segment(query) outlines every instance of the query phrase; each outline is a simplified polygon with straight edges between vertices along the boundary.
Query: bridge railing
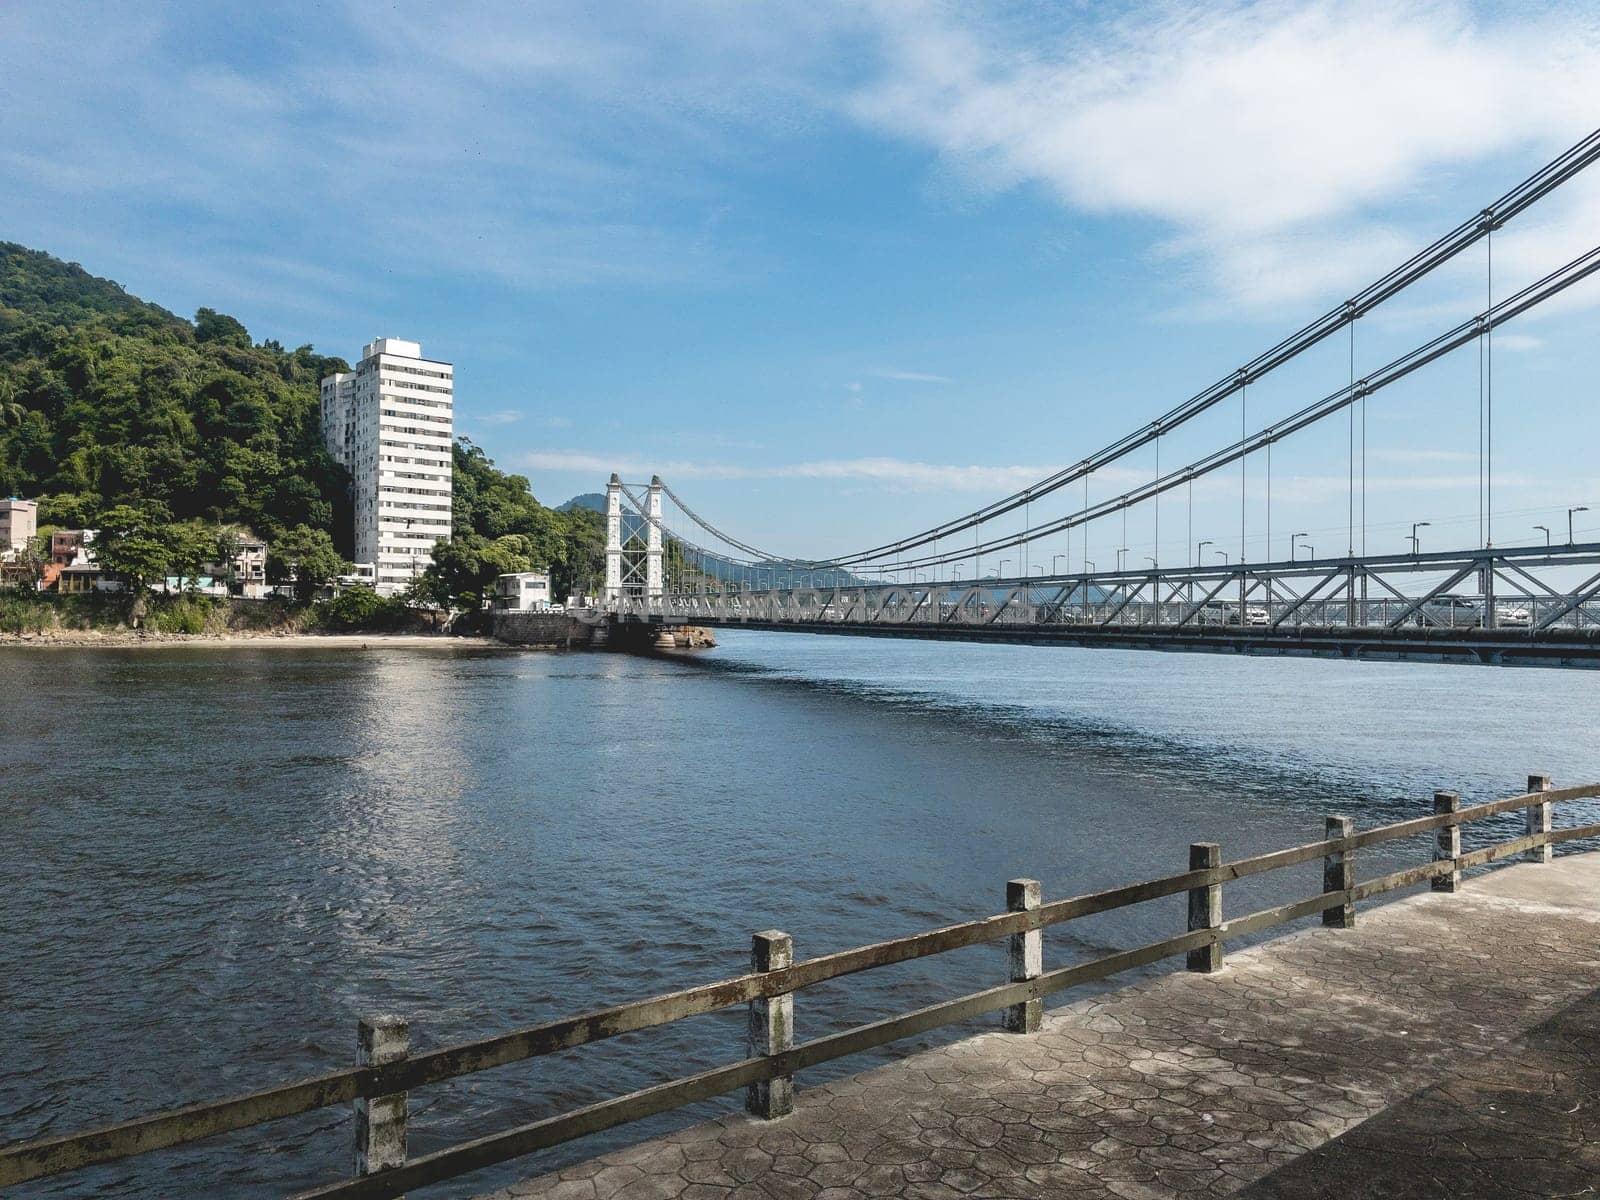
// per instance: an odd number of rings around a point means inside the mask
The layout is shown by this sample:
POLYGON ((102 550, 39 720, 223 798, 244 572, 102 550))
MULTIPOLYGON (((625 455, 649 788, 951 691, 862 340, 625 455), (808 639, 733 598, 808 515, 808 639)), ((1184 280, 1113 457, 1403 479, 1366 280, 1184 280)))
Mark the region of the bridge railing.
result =
POLYGON ((1093 627, 1201 629, 1221 625, 1265 626, 1271 629, 1486 629, 1527 634, 1530 642, 1551 631, 1592 631, 1600 626, 1600 543, 1530 546, 1432 553, 1129 570, 939 582, 916 579, 827 587, 800 573, 777 588, 757 588, 744 578, 712 581, 704 590, 624 597, 615 607, 618 616, 801 625, 900 626, 912 629, 943 627, 959 634, 979 625, 993 629, 1093 627))
POLYGON ((1454 892, 1467 869, 1519 855, 1548 863, 1555 845, 1600 837, 1600 823, 1554 828, 1552 806, 1600 797, 1600 783, 1554 790, 1543 776, 1529 776, 1527 792, 1463 809, 1455 793, 1435 793, 1431 814, 1357 832, 1348 817, 1329 816, 1323 840, 1226 862, 1214 842, 1191 846, 1188 870, 1119 887, 1045 902, 1035 880, 1010 880, 1003 913, 796 962, 788 934, 771 930, 753 936, 751 971, 707 984, 410 1055, 406 1022, 395 1017, 363 1020, 358 1065, 240 1095, 128 1120, 119 1124, 0 1148, 0 1188, 184 1144, 336 1105, 355 1104, 357 1176, 302 1192, 300 1198, 389 1198, 702 1100, 746 1088, 746 1108, 763 1118, 781 1117, 792 1103, 792 1079, 799 1071, 989 1013, 1002 1012, 1004 1028, 1024 1034, 1040 1027, 1042 998, 1183 954, 1191 971, 1220 968, 1225 942, 1320 914, 1327 927, 1353 926, 1359 902, 1427 882, 1435 891, 1454 892), (407 1093, 414 1089, 742 1004, 750 1006, 748 1054, 734 1062, 405 1160, 407 1093), (969 994, 798 1044, 793 1041, 793 995, 817 983, 1001 939, 1009 942, 1009 980, 969 994), (1186 893, 1188 928, 1170 937, 1045 971, 1041 931, 1068 921, 1186 893), (1298 900, 1228 919, 1223 916, 1224 887, 1241 879, 1316 861, 1323 865, 1321 890, 1298 900), (1432 859, 1361 882, 1355 879, 1359 851, 1394 840, 1434 833, 1432 859), (1521 812, 1524 834, 1462 853, 1461 829, 1470 823, 1521 812))

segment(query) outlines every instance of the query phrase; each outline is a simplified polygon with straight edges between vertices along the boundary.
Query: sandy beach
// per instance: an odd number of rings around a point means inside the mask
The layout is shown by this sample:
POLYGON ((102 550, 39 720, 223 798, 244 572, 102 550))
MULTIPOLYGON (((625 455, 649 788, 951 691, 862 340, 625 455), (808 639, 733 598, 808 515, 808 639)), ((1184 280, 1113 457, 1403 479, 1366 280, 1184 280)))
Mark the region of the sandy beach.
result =
POLYGON ((223 635, 198 634, 194 635, 131 631, 59 631, 46 634, 0 634, 0 647, 89 647, 128 648, 147 647, 170 648, 188 646, 209 648, 232 647, 255 649, 271 648, 366 649, 391 648, 454 650, 459 649, 524 650, 528 647, 512 646, 487 637, 416 634, 311 634, 232 633, 223 635))

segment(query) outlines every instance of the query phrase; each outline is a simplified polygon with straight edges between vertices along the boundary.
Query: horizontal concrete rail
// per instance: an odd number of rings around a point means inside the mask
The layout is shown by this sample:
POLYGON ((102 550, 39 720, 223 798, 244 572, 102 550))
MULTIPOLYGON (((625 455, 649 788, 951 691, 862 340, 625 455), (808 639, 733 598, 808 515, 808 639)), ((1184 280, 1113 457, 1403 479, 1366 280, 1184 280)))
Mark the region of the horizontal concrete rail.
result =
MULTIPOLYGON (((218 1101, 201 1103, 101 1128, 0 1148, 0 1187, 186 1143, 335 1105, 403 1094, 412 1089, 745 1003, 791 994, 811 985, 866 970, 1037 931, 1070 920, 1174 895, 1201 891, 1265 872, 1346 854, 1396 839, 1454 828, 1495 816, 1600 796, 1600 784, 1536 791, 1284 849, 902 937, 451 1046, 380 1065, 352 1067, 218 1101)), ((412 1160, 405 1164, 308 1192, 305 1197, 400 1196, 403 1192, 723 1093, 1172 957, 1540 847, 1600 836, 1600 824, 1539 832, 1279 906, 1119 953, 1057 969, 893 1018, 660 1085, 412 1160)))

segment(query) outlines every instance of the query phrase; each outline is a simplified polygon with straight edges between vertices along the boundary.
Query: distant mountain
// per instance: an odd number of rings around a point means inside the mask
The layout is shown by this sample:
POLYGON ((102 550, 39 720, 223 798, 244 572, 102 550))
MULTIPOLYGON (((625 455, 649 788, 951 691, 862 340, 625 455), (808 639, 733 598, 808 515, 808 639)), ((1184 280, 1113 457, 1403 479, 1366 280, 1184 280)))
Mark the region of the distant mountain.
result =
POLYGON ((606 496, 602 493, 585 493, 573 497, 567 501, 557 506, 556 511, 567 512, 577 509, 586 509, 604 514, 606 510, 606 496))

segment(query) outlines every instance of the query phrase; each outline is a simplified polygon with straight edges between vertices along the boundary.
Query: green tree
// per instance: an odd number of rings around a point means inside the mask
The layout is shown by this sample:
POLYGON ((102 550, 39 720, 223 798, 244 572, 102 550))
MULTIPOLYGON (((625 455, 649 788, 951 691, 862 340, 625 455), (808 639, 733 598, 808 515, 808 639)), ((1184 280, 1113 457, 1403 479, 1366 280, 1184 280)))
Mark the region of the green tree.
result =
POLYGON ((325 531, 300 525, 282 535, 269 545, 266 566, 268 581, 274 585, 292 583, 296 599, 302 603, 308 603, 320 588, 339 575, 349 570, 350 564, 337 552, 330 537, 325 531))
POLYGON ((244 326, 234 318, 202 306, 195 315, 196 339, 203 342, 219 342, 249 348, 251 342, 248 332, 244 326))
POLYGON ((12 561, 14 577, 20 586, 30 591, 35 590, 44 576, 45 568, 50 562, 50 532, 41 531, 27 539, 15 552, 12 561))
POLYGON ((0 425, 9 426, 20 426, 28 411, 16 398, 15 386, 8 380, 0 377, 0 425))
POLYGON ((100 514, 98 532, 91 546, 95 561, 103 570, 120 578, 130 592, 138 597, 154 580, 164 579, 174 558, 173 532, 169 513, 160 504, 149 503, 142 505, 118 505, 100 514))
POLYGON ((218 530, 198 520, 171 525, 167 531, 170 548, 170 571, 180 577, 180 585, 186 589, 199 588, 199 578, 205 567, 218 559, 221 538, 218 530))

